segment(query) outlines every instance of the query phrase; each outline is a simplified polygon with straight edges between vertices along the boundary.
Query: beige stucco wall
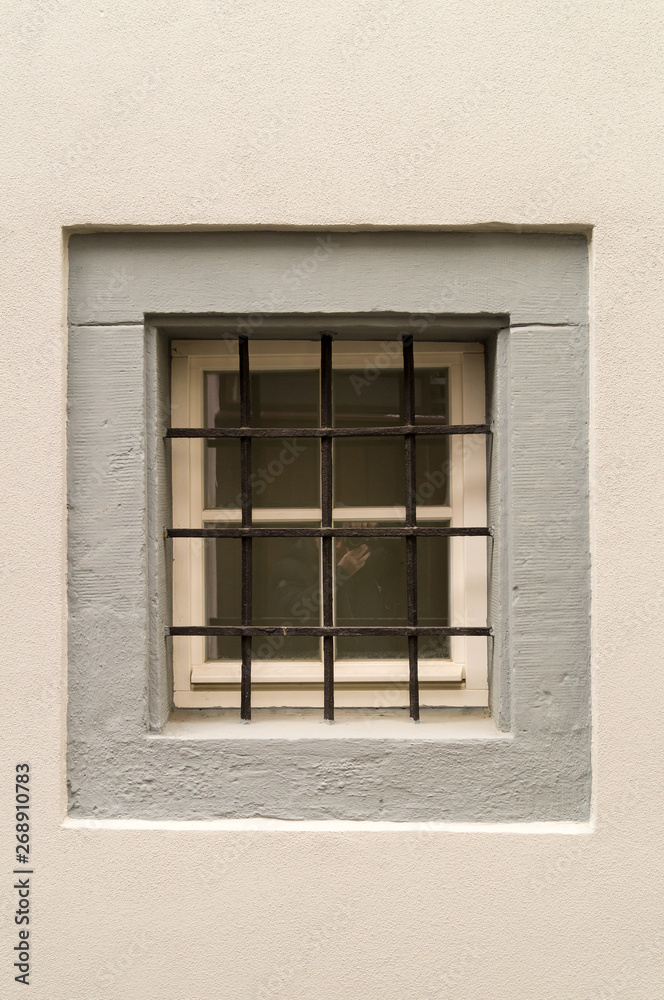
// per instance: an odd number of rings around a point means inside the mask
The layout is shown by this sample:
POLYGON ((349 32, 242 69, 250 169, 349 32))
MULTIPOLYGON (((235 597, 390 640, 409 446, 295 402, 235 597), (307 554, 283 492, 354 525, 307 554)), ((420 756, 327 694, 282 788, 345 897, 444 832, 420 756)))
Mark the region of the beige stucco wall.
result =
POLYGON ((0 897, 4 944, 0 956, 1 996, 24 989, 12 982, 11 779, 16 760, 30 758, 34 774, 33 997, 51 1000, 259 998, 481 998, 485 1000, 652 998, 664 994, 661 970, 662 687, 663 444, 661 425, 664 355, 659 344, 664 266, 661 89, 657 81, 663 15, 659 3, 479 2, 244 4, 190 0, 179 4, 50 2, 34 4, 6 4, 2 45, 8 52, 10 141, 2 147, 3 344, 1 378, 3 667, 2 814, 5 872, 0 897), (335 227, 593 227, 592 402, 591 453, 594 592, 595 801, 593 827, 557 832, 522 829, 268 831, 63 827, 66 657, 64 443, 66 269, 62 227, 90 226, 335 227))

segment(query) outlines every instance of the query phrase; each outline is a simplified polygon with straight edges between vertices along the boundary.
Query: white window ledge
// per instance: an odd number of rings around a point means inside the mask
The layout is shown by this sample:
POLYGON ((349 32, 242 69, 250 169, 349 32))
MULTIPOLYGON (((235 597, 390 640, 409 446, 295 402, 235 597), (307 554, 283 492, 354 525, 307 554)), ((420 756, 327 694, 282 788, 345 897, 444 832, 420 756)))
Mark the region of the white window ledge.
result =
POLYGON ((341 710, 337 713, 333 724, 326 723, 316 709, 258 709, 252 715, 252 723, 243 723, 234 709, 209 711, 193 710, 176 710, 161 733, 148 735, 148 740, 213 740, 218 739, 263 740, 269 739, 288 740, 364 738, 374 740, 386 739, 421 740, 426 741, 488 739, 511 741, 511 733, 500 732, 486 709, 422 709, 420 723, 413 723, 408 717, 407 710, 367 710, 357 709, 341 710))

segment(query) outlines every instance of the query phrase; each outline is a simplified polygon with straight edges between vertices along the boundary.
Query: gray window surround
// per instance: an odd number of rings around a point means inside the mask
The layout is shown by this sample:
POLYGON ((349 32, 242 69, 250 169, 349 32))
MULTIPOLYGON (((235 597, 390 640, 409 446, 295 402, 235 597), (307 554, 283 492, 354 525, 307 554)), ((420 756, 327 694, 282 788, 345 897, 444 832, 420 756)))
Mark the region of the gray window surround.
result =
POLYGON ((69 509, 69 645, 68 770, 70 815, 81 818, 176 820, 267 817, 294 820, 370 820, 412 822, 585 821, 590 812, 590 577, 588 483, 588 246, 584 235, 397 231, 341 232, 227 231, 198 233, 85 233, 69 237, 68 499, 69 509), (175 734, 169 719, 171 682, 164 628, 169 619, 167 548, 161 532, 170 519, 168 451, 162 436, 169 417, 168 340, 175 336, 221 336, 229 330, 274 337, 298 327, 302 336, 322 323, 346 336, 382 340, 407 328, 420 337, 485 341, 489 412, 493 430, 490 459, 489 520, 496 530, 490 557, 490 623, 494 629, 490 673, 492 733, 430 738, 426 723, 387 737, 327 737, 261 738, 258 729, 208 739, 175 734))

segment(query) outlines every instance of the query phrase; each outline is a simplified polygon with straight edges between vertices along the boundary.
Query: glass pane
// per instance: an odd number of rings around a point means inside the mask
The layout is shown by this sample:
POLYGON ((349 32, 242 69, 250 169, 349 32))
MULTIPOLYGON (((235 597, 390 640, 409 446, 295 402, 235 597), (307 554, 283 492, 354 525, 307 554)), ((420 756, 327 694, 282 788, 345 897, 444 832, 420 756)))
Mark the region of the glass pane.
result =
MULTIPOLYGON (((297 372, 252 372, 250 378, 252 427, 308 427, 317 426, 319 417, 319 375, 317 371, 297 372)), ((240 427, 240 393, 238 372, 205 372, 204 389, 204 400, 206 427, 240 427)))
MULTIPOLYGON (((319 507, 320 451, 320 440, 289 438, 285 439, 254 439, 252 446, 253 502, 256 507, 319 507)), ((297 372, 258 372, 251 375, 252 424, 257 427, 316 427, 319 423, 319 371, 297 372)))
POLYGON ((239 372, 204 372, 204 401, 205 427, 241 427, 240 416, 240 399, 239 372))
MULTIPOLYGON (((241 539, 223 538, 221 539, 205 539, 206 617, 206 625, 241 625, 241 539)), ((231 637, 207 637, 206 657, 208 660, 229 659, 241 659, 241 642, 239 638, 231 637)), ((206 523, 206 527, 214 526, 206 523)))
MULTIPOLYGON (((374 660, 379 656, 381 660, 399 660, 406 661, 398 674, 400 682, 407 684, 409 679, 408 654, 408 641, 405 636, 389 637, 389 651, 376 654, 376 637, 339 637, 336 641, 336 659, 340 661, 347 660, 374 660)), ((361 667, 363 674, 371 674, 372 664, 361 667)), ((382 673, 382 667, 377 663, 375 667, 376 673, 382 673)), ((387 639, 383 639, 378 641, 385 644, 387 639)), ((381 707, 381 703, 377 702, 376 707, 381 707)), ((387 705, 391 704, 388 700, 387 705)))
MULTIPOLYGON (((319 505, 320 441, 290 438, 286 439, 254 439, 252 445, 252 502, 257 508, 276 507, 315 507, 319 505)), ((319 373, 315 371, 301 372, 256 372, 251 374, 252 425, 256 427, 317 427, 319 418, 319 373)), ((207 509, 239 508, 241 504, 240 461, 240 440, 207 441, 205 465, 205 501, 207 509)), ((206 427, 240 427, 239 376, 237 372, 205 372, 205 405, 206 427)))
MULTIPOLYGON (((434 537, 420 537, 417 542, 418 554, 418 624, 425 626, 448 626, 450 622, 449 587, 450 561, 450 538, 434 537)), ((418 651, 420 659, 450 659, 450 637, 420 637, 418 651)), ((449 526, 449 520, 438 522, 425 522, 429 526, 449 526)))
POLYGON ((251 399, 252 427, 290 427, 297 428, 319 426, 319 371, 273 372, 264 371, 251 373, 251 399))
MULTIPOLYGON (((240 443, 238 439, 205 440, 204 472, 205 476, 204 501, 207 509, 224 508, 238 508, 241 504, 240 463, 240 443)), ((204 423, 206 427, 240 427, 239 375, 235 372, 205 372, 204 377, 204 423)))
MULTIPOLYGON (((317 626, 321 624, 320 596, 320 541, 315 538, 280 538, 258 537, 253 539, 253 623, 257 625, 274 625, 317 626)), ((321 660, 321 645, 319 637, 293 637, 272 636, 254 640, 255 659, 305 659, 321 660)))
MULTIPOLYGON (((340 537, 335 540, 335 624, 342 626, 401 626, 407 624, 406 583, 406 544, 404 538, 348 538, 340 537)), ((403 656, 403 639, 399 637, 386 637, 376 636, 359 639, 355 637, 338 637, 337 642, 337 658, 398 658, 403 656)))
POLYGON ((449 369, 445 367, 437 369, 419 369, 415 371, 415 425, 448 424, 449 404, 449 369))
MULTIPOLYGON (((351 438, 334 440, 334 502, 336 506, 403 506, 405 502, 405 457, 403 438, 351 438)), ((363 370, 349 371, 335 371, 333 375, 333 422, 335 427, 348 427, 399 426, 403 421, 403 371, 395 369, 382 371, 371 381, 363 370)))
POLYGON ((384 507, 405 506, 405 460, 403 438, 351 438, 347 439, 335 439, 333 445, 333 459, 334 507, 384 507))
MULTIPOLYGON (((320 608, 320 571, 319 540, 308 538, 254 538, 252 543, 253 625, 319 625, 321 621, 320 608)), ((233 538, 205 539, 206 607, 206 625, 241 625, 241 540, 233 538)), ((320 660, 320 639, 316 637, 265 636, 253 638, 253 656, 255 660, 278 659, 307 659, 320 660)), ((241 659, 241 641, 234 637, 208 637, 206 658, 213 659, 241 659)))
POLYGON ((403 371, 399 369, 388 369, 381 371, 372 379, 367 378, 363 370, 335 370, 333 374, 333 424, 338 427, 393 426, 403 423, 404 402, 403 391, 403 371))
POLYGON ((254 439, 252 444, 253 504, 256 508, 291 508, 295 507, 314 508, 320 506, 320 441, 316 439, 254 439))
MULTIPOLYGON (((335 623, 339 625, 407 625, 406 587, 406 539, 356 538, 338 538, 336 545, 335 623)), ((449 538, 421 537, 417 541, 418 561, 418 624, 425 626, 446 626, 450 623, 449 600, 449 538)), ((362 658, 407 658, 407 645, 402 637, 340 637, 337 641, 337 657, 349 659, 362 658)), ((420 659, 449 659, 451 654, 449 637, 421 637, 419 644, 420 659)), ((449 521, 425 522, 431 526, 449 526, 449 521)))
POLYGON ((241 507, 240 448, 240 439, 205 440, 205 508, 209 510, 214 509, 237 509, 241 507))
POLYGON ((416 502, 418 506, 449 506, 449 436, 433 436, 431 437, 418 437, 416 447, 416 502))
MULTIPOLYGON (((403 438, 358 438, 336 440, 334 446, 335 506, 403 506, 405 502, 405 458, 403 438)), ((372 382, 363 371, 334 372, 334 426, 396 426, 404 423, 403 372, 391 369, 380 372, 372 382)), ((449 501, 449 438, 444 436, 417 438, 417 502, 421 505, 447 505, 449 501)), ((415 375, 415 424, 420 425, 449 423, 449 376, 447 368, 416 370, 415 375)))
MULTIPOLYGON (((416 455, 417 491, 417 503, 421 505, 447 505, 449 501, 449 436, 435 436, 433 437, 418 437, 416 455)), ((424 369, 415 371, 415 425, 447 424, 449 420, 449 371, 446 367, 438 369, 424 369)))

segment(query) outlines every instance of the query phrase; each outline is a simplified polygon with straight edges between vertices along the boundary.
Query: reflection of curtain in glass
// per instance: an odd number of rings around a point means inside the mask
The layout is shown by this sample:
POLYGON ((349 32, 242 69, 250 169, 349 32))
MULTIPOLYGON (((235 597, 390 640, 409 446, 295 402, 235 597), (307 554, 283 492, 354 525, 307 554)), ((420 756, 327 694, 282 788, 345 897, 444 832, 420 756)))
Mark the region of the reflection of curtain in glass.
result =
MULTIPOLYGON (((240 504, 240 443, 238 439, 222 440, 207 441, 208 451, 215 457, 209 460, 209 471, 206 486, 206 504, 209 509, 218 508, 238 508, 240 504)), ((206 402, 205 406, 206 418, 210 427, 240 427, 239 376, 236 372, 207 372, 205 378, 206 402)))
MULTIPOLYGON (((205 485, 204 500, 204 506, 211 510, 216 506, 217 498, 217 450, 213 447, 214 443, 207 441, 205 445, 205 456, 204 481, 205 485)), ((209 428, 217 426, 216 420, 218 408, 219 392, 219 375, 215 373, 206 373, 204 387, 204 427, 209 428)))

